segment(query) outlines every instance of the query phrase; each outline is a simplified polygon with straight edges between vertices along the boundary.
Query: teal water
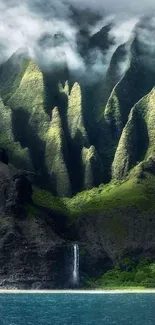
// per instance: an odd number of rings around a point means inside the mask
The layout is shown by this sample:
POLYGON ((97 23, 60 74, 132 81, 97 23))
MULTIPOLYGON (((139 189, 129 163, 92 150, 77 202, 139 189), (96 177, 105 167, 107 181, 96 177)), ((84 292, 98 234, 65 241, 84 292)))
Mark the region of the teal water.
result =
POLYGON ((0 325, 131 325, 155 325, 155 294, 86 294, 0 294, 0 325))

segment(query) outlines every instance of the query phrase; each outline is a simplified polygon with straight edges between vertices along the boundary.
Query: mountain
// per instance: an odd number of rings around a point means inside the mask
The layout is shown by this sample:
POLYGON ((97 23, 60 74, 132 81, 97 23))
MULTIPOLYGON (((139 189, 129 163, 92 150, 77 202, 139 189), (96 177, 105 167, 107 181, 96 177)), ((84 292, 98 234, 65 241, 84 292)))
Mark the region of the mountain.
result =
MULTIPOLYGON (((147 22, 136 26, 131 40, 114 48, 114 41, 110 36, 111 25, 104 26, 101 30, 91 36, 84 23, 84 17, 76 15, 75 25, 81 23, 81 29, 78 36, 79 42, 78 51, 84 58, 87 69, 88 76, 70 71, 63 53, 63 63, 59 64, 54 63, 48 69, 31 60, 24 50, 19 50, 10 57, 0 68, 0 146, 6 150, 10 162, 9 167, 5 167, 7 174, 11 172, 11 176, 2 178, 1 188, 5 190, 7 178, 13 185, 14 174, 20 169, 25 173, 33 186, 33 193, 31 202, 22 202, 23 210, 13 212, 4 208, 5 202, 1 202, 3 221, 8 216, 7 223, 2 221, 2 230, 4 228, 6 243, 2 244, 2 250, 5 250, 9 242, 19 244, 19 236, 21 241, 21 254, 29 260, 32 249, 37 261, 43 265, 43 275, 37 275, 38 269, 30 282, 34 285, 41 281, 41 276, 48 277, 49 267, 54 267, 54 277, 61 277, 54 263, 54 257, 58 261, 61 254, 68 251, 69 245, 76 241, 80 244, 81 264, 81 271, 83 275, 93 277, 98 276, 115 265, 124 258, 128 257, 138 259, 146 258, 155 259, 154 227, 155 159, 155 137, 154 130, 155 108, 155 71, 153 67, 154 59, 151 50, 147 52, 139 33, 139 29, 147 31, 147 22), (93 77, 91 55, 92 51, 99 51, 104 56, 112 46, 114 50, 106 71, 101 71, 97 79, 93 77), (51 265, 45 266, 48 252, 51 265), (26 254, 24 245, 28 245, 28 250, 26 254), (31 226, 34 231, 33 235, 30 230, 31 226), (46 247, 46 240, 50 247, 46 247)), ((25 271, 25 262, 22 262, 18 280, 25 284, 25 273, 23 278, 22 267, 25 271)), ((51 41, 47 35, 40 42, 45 48, 51 41)), ((4 267, 12 268, 13 262, 8 256, 4 267)), ((55 40, 56 44, 63 41, 59 34, 55 40)), ((57 278, 53 279, 52 287, 58 285, 57 278)), ((14 266, 19 266, 19 255, 14 266)), ((45 281, 47 287, 52 279, 45 281)), ((5 168, 2 164, 2 175, 5 168)), ((14 250, 9 246, 13 255, 14 250)), ((61 285, 65 286, 63 279, 61 285)), ((24 272, 30 273, 30 269, 24 272)))

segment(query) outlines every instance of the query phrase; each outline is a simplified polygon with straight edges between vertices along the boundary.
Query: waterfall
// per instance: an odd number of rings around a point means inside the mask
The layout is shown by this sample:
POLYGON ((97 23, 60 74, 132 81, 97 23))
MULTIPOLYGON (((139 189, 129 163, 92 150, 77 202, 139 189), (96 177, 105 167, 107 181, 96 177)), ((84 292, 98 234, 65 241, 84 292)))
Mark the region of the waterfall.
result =
POLYGON ((73 283, 74 285, 78 285, 79 281, 79 246, 77 244, 73 244, 73 283))

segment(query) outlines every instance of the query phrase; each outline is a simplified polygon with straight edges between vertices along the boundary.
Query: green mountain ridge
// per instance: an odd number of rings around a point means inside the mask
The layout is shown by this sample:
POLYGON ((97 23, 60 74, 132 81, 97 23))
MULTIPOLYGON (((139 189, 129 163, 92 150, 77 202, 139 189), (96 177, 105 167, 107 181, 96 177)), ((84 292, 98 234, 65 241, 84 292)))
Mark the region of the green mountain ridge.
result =
MULTIPOLYGON (((71 80, 69 72, 65 67, 54 68, 53 73, 42 72, 36 64, 20 53, 16 53, 0 68, 0 94, 5 106, 10 108, 10 116, 8 120, 8 126, 12 133, 12 138, 10 144, 2 143, 3 147, 7 149, 11 162, 17 167, 10 145, 15 146, 18 142, 20 149, 19 154, 24 162, 17 166, 44 176, 54 194, 60 196, 70 196, 80 191, 108 182, 112 179, 118 179, 126 177, 131 169, 140 161, 148 157, 141 152, 146 150, 141 147, 138 128, 144 129, 143 139, 148 151, 153 158, 152 136, 147 135, 147 129, 150 129, 152 115, 146 119, 141 117, 146 94, 150 98, 148 106, 153 108, 153 95, 152 90, 155 80, 155 73, 142 64, 140 46, 136 36, 131 45, 130 63, 123 77, 114 76, 125 53, 125 44, 118 48, 111 61, 105 80, 101 78, 95 85, 85 85, 78 81, 71 80), (103 111, 101 115, 101 106, 103 111)), ((7 119, 1 111, 2 119, 7 119)))

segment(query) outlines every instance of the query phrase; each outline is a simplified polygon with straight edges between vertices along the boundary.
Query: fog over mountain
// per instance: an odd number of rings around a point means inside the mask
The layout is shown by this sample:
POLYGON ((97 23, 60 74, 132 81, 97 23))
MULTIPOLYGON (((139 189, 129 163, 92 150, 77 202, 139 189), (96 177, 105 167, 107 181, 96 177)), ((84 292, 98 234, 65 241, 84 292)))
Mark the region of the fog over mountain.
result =
MULTIPOLYGON (((0 34, 1 62, 5 61, 12 53, 21 48, 28 50, 30 57, 36 61, 41 65, 48 67, 55 61, 66 61, 70 70, 82 72, 84 74, 93 74, 94 78, 102 73, 106 70, 113 53, 119 45, 128 41, 131 37, 134 28, 141 16, 150 14, 155 5, 153 1, 139 1, 127 3, 120 0, 116 2, 112 0, 108 1, 77 1, 64 0, 57 1, 52 0, 44 1, 38 0, 32 1, 28 0, 20 1, 7 1, 2 0, 0 4, 0 34), (97 33, 100 29, 109 24, 110 27, 108 33, 109 45, 104 53, 98 48, 93 48, 87 55, 87 61, 85 54, 79 50, 79 41, 87 43, 90 35, 97 33)), ((125 61, 123 68, 127 65, 125 61)))

